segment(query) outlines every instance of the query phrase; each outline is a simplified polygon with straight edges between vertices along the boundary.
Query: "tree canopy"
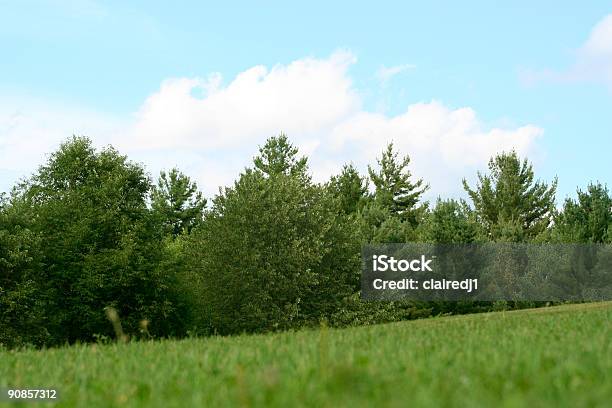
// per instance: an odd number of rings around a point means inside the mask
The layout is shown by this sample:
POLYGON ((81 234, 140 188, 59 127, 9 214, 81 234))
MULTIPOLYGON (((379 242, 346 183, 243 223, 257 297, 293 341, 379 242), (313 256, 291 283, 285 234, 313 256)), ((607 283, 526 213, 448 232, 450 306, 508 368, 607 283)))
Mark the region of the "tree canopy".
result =
POLYGON ((556 237, 562 241, 571 242, 588 242, 597 243, 612 242, 612 198, 607 187, 599 183, 588 185, 586 192, 578 189, 576 200, 569 198, 565 200, 563 210, 555 217, 555 223, 556 237))
MULTIPOLYGON (((322 320, 332 325, 368 324, 427 316, 436 313, 462 313, 499 307, 489 302, 394 302, 374 304, 360 301, 361 248, 364 244, 419 242, 427 243, 538 242, 612 243, 612 198, 606 185, 592 183, 574 199, 566 199, 562 208, 555 209, 556 178, 549 184, 536 179, 532 164, 512 151, 491 157, 487 173, 479 173, 475 188, 462 181, 471 202, 439 198, 431 208, 423 197, 429 186, 411 174, 409 155, 401 156, 390 143, 375 164, 363 176, 353 164, 346 164, 338 174, 319 184, 311 178, 308 161, 283 133, 267 139, 249 167, 207 203, 196 182, 176 168, 161 172, 155 185, 143 166, 133 162, 110 146, 96 149, 89 138, 73 137, 64 142, 32 176, 17 184, 9 195, 0 194, 0 346, 26 345, 51 346, 67 342, 103 340, 113 336, 113 325, 108 322, 105 310, 115 310, 126 333, 133 337, 163 337, 269 331, 319 325, 322 320)), ((598 253, 598 261, 576 271, 575 287, 587 277, 609 288, 609 266, 612 252, 607 246, 598 253)), ((516 280, 524 268, 518 264, 509 269, 502 261, 499 266, 510 283, 516 280)), ((469 262, 459 259, 457 271, 469 267, 469 262)))
POLYGON ((272 176, 281 174, 294 176, 298 175, 305 176, 307 168, 307 157, 298 157, 298 149, 290 143, 286 135, 281 133, 279 136, 269 138, 263 146, 259 150, 259 155, 254 158, 254 165, 256 169, 268 176, 272 176))
POLYGON ((399 153, 394 150, 393 143, 389 143, 379 159, 377 159, 378 169, 368 166, 368 174, 375 188, 375 199, 384 207, 388 209, 390 213, 410 222, 414 227, 418 222, 418 218, 424 208, 416 206, 420 201, 423 194, 429 187, 422 179, 413 180, 412 174, 408 168, 411 161, 409 155, 399 158, 399 153))
POLYGON ((471 199, 477 216, 491 240, 503 239, 520 241, 532 239, 546 231, 552 220, 554 209, 557 183, 556 179, 549 185, 541 181, 536 181, 532 165, 525 158, 522 162, 515 151, 508 153, 501 153, 490 159, 488 166, 489 174, 478 173, 478 182, 475 189, 470 188, 466 180, 463 180, 463 186, 471 199))
POLYGON ((163 224, 165 231, 173 236, 176 236, 184 232, 189 232, 196 226, 202 222, 203 216, 203 211, 206 205, 206 202, 198 188, 197 184, 184 174, 174 167, 168 173, 161 171, 157 186, 152 186, 152 206, 153 210, 163 224))

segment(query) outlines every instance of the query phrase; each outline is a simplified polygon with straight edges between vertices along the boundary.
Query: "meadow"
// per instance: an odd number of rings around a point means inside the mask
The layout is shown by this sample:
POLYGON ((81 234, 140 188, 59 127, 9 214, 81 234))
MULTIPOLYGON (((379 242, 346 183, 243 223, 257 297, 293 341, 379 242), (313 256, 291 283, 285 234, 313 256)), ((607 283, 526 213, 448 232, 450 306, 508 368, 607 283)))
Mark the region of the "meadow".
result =
MULTIPOLYGON (((612 302, 558 306, 539 309, 432 318, 381 325, 340 329, 322 328, 270 334, 102 344, 83 344, 43 350, 0 350, 0 387, 31 388, 56 388, 60 394, 56 406, 104 407, 109 406, 185 407, 192 406, 309 406, 326 407, 349 406, 418 406, 587 407, 608 406, 612 399, 612 302)), ((20 406, 32 406, 29 401, 20 406)))

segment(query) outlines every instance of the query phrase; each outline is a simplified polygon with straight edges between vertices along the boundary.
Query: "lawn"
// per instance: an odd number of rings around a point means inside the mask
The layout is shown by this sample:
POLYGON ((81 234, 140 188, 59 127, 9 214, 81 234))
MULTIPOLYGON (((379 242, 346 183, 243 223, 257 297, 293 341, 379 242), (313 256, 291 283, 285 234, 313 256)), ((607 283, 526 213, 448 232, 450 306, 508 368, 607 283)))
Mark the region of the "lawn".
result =
POLYGON ((105 406, 187 407, 194 406, 307 406, 326 407, 349 406, 436 406, 579 407, 610 406, 612 399, 612 302, 606 302, 520 311, 437 318, 357 328, 308 330, 273 334, 96 345, 82 345, 46 350, 0 351, 0 387, 27 388, 56 388, 59 394, 58 406, 100 407, 105 406))

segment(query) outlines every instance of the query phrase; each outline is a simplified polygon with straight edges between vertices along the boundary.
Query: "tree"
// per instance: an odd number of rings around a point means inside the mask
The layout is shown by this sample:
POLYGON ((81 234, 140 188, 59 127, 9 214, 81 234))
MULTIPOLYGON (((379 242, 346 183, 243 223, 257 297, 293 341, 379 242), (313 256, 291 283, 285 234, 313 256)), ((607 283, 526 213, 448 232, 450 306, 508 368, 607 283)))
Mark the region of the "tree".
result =
POLYGON ((268 176, 272 176, 281 174, 295 176, 300 175, 306 177, 307 161, 306 157, 297 157, 298 149, 290 143, 286 135, 282 133, 278 136, 269 138, 262 148, 260 147, 258 156, 254 158, 254 164, 256 169, 268 176))
POLYGON ((379 168, 378 172, 368 165, 368 172, 371 180, 376 188, 375 197, 377 201, 390 210, 391 213, 398 216, 403 220, 409 221, 413 227, 417 225, 420 217, 423 213, 426 206, 416 207, 422 195, 429 187, 425 185, 422 179, 411 181, 412 174, 408 169, 410 162, 410 157, 407 155, 400 160, 397 152, 394 152, 392 143, 389 143, 383 152, 381 158, 377 160, 379 168))
POLYGON ((30 344, 41 346, 50 340, 50 335, 46 328, 47 314, 44 299, 39 296, 41 285, 40 273, 41 269, 41 237, 29 229, 29 215, 16 200, 7 200, 0 196, 0 345, 12 347, 30 344))
POLYGON ((369 243, 401 243, 413 241, 417 239, 417 234, 416 229, 412 227, 411 223, 404 221, 395 214, 392 214, 389 209, 376 200, 368 200, 358 214, 358 224, 360 228, 360 233, 363 241, 369 243))
POLYGON ((183 329, 178 324, 176 277, 158 268, 162 254, 161 235, 147 207, 146 198, 152 186, 142 167, 129 161, 111 147, 96 151, 88 138, 74 137, 60 146, 34 176, 21 186, 16 199, 27 208, 30 220, 29 229, 43 240, 40 262, 43 266, 38 277, 40 289, 36 296, 45 303, 49 318, 46 325, 55 344, 66 341, 91 340, 96 334, 113 335, 105 316, 103 308, 111 306, 118 310, 124 327, 128 332, 137 333, 140 320, 151 320, 150 333, 156 335, 180 334, 183 329))
POLYGON ((464 201, 448 200, 442 200, 438 198, 436 205, 428 215, 420 232, 423 240, 428 242, 448 244, 453 243, 468 243, 477 242, 481 234, 480 227, 475 218, 473 213, 464 201))
POLYGON ((361 176, 352 164, 344 165, 339 175, 332 177, 328 184, 328 189, 340 202, 341 211, 346 214, 354 214, 363 206, 364 200, 368 194, 368 189, 367 180, 361 176))
POLYGON ((577 190, 577 201, 570 198, 566 199, 562 210, 555 219, 554 235, 557 239, 567 242, 592 243, 612 242, 612 198, 607 187, 599 183, 595 184, 590 184, 585 191, 577 190))
MULTIPOLYGON (((306 324, 317 324, 320 318, 330 315, 342 305, 343 300, 359 289, 359 241, 350 220, 341 214, 338 201, 323 187, 312 183, 305 175, 306 167, 299 165, 300 171, 291 171, 292 167, 260 165, 269 162, 266 157, 281 157, 289 145, 272 137, 262 149, 262 156, 255 158, 256 168, 245 170, 231 188, 226 188, 215 198, 202 226, 192 233, 190 248, 191 267, 202 275, 199 280, 201 296, 205 303, 202 313, 212 331, 222 334, 263 331, 296 327, 306 324)), ((298 152, 291 147, 292 157, 298 152)))
MULTIPOLYGON (((458 280, 475 277, 472 274, 480 269, 478 263, 481 258, 479 252, 479 245, 466 245, 482 242, 483 234, 474 214, 465 201, 445 200, 438 198, 436 204, 432 210, 428 212, 419 229, 420 241, 442 245, 436 245, 437 262, 436 272, 440 273, 439 278, 458 280), (467 244, 465 245, 445 245, 447 244, 467 244)), ((432 308, 432 314, 449 313, 482 309, 486 305, 468 300, 462 301, 435 301, 427 302, 427 306, 432 308)))
POLYGON ((169 234, 175 237, 184 232, 189 232, 202 221, 203 211, 206 205, 206 201, 198 190, 197 184, 188 177, 175 168, 168 173, 161 171, 157 186, 152 189, 152 207, 154 212, 162 223, 167 234, 169 234))
POLYGON ((531 164, 525 158, 522 162, 516 152, 502 153, 489 160, 489 175, 478 174, 478 183, 476 189, 471 189, 464 178, 463 186, 471 199, 478 219, 482 224, 489 238, 493 240, 518 241, 531 240, 546 231, 552 220, 557 182, 556 177, 550 186, 540 181, 534 181, 534 172, 531 164))

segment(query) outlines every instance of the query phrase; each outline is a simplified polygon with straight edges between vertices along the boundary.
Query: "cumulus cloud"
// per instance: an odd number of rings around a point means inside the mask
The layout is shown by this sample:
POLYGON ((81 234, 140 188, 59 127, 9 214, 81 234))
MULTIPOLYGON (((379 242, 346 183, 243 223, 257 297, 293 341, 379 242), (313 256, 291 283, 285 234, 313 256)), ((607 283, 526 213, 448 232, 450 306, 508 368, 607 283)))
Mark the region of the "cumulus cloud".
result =
POLYGON ((380 114, 365 112, 360 112, 337 126, 332 133, 332 146, 340 152, 347 146, 353 146, 353 157, 364 168, 366 163, 373 163, 388 142, 393 142, 400 152, 408 153, 411 157, 414 174, 423 178, 431 184, 433 196, 440 194, 455 195, 460 188, 462 176, 474 175, 478 170, 482 170, 490 157, 499 152, 514 150, 523 156, 533 151, 537 137, 543 133, 542 129, 532 124, 512 129, 485 128, 472 108, 450 109, 438 101, 410 105, 404 113, 390 117, 380 114))
POLYGON ((368 163, 373 163, 387 143, 393 141, 399 150, 412 156, 412 172, 432 185, 430 197, 459 194, 461 177, 484 168, 489 157, 499 151, 514 149, 523 155, 531 152, 543 130, 533 125, 502 129, 489 127, 478 118, 475 111, 468 107, 453 109, 438 101, 411 104, 403 113, 391 116, 364 110, 359 93, 352 83, 348 68, 357 61, 350 52, 338 52, 325 59, 306 58, 270 68, 258 66, 245 70, 226 84, 219 73, 203 78, 177 78, 164 81, 158 90, 148 97, 130 118, 117 118, 70 108, 49 109, 50 104, 15 110, 13 105, 0 105, 0 172, 32 170, 59 142, 73 133, 91 136, 98 145, 111 143, 137 161, 145 163, 153 174, 164 168, 177 166, 195 178, 208 195, 215 193, 220 185, 229 185, 252 158, 267 137, 285 132, 310 160, 315 179, 322 181, 351 161, 365 173, 368 163))
POLYGON ((591 31, 589 36, 585 43, 575 51, 575 59, 571 67, 563 71, 556 71, 551 69, 547 69, 540 71, 528 70, 521 72, 521 78, 525 84, 531 84, 543 81, 562 82, 594 82, 605 83, 612 87, 612 14, 605 17, 596 24, 591 31))
POLYGON ((138 113, 136 123, 129 132, 131 137, 126 139, 127 144, 152 148, 182 147, 207 149, 238 146, 264 134, 272 134, 281 129, 292 135, 318 135, 359 108, 359 99, 347 74, 347 69, 356 59, 349 52, 337 52, 327 59, 304 58, 285 65, 278 65, 269 70, 263 66, 255 66, 239 74, 225 88, 221 84, 221 75, 217 74, 207 79, 189 78, 172 79, 164 82, 159 91, 149 97, 138 113))

